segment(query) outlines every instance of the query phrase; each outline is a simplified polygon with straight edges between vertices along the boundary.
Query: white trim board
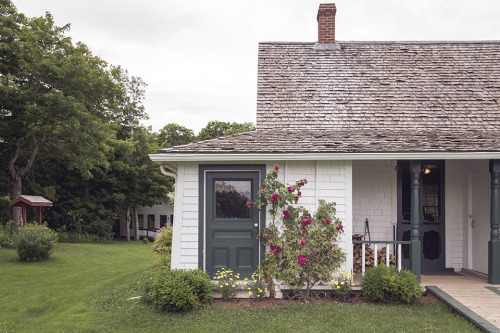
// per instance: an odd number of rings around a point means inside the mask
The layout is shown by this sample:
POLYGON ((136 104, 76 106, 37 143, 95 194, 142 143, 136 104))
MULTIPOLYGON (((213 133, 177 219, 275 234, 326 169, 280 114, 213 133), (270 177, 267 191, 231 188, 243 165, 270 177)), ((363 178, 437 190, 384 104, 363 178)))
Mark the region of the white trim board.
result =
POLYGON ((161 163, 170 162, 195 161, 219 161, 231 162, 240 161, 253 161, 258 160, 262 161, 289 160, 376 160, 435 160, 439 159, 443 160, 464 159, 500 159, 500 152, 439 152, 425 153, 420 153, 302 153, 266 154, 214 154, 174 153, 170 154, 162 153, 149 155, 152 161, 161 163))

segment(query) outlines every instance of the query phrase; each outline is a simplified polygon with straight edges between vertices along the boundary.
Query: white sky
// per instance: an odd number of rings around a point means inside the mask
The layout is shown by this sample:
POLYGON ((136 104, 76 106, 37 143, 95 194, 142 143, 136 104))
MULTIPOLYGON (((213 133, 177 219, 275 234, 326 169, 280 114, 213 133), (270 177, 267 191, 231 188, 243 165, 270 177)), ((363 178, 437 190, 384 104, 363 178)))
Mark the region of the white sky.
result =
MULTIPOLYGON (((141 0, 13 0, 19 11, 30 17, 40 16, 49 11, 59 26, 71 22, 70 36, 76 41, 82 41, 98 56, 114 65, 120 65, 132 75, 141 76, 147 84, 145 106, 150 119, 144 122, 156 131, 168 123, 175 122, 199 132, 210 120, 245 122, 255 122, 257 82, 257 54, 259 41, 289 41, 312 42, 317 41, 317 27, 316 16, 319 4, 334 1, 300 0, 141 0)), ((338 41, 389 40, 500 40, 500 0, 337 0, 336 35, 338 41)))

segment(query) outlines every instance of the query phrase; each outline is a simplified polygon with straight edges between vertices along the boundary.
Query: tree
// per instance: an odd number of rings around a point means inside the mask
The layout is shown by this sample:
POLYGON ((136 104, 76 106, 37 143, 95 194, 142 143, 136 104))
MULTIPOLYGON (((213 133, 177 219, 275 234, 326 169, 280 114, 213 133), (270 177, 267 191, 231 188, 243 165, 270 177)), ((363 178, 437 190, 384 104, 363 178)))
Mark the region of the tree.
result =
POLYGON ((193 130, 187 128, 182 126, 175 123, 171 123, 166 125, 161 129, 157 135, 157 142, 161 148, 167 148, 175 146, 188 144, 197 140, 194 134, 193 130))
MULTIPOLYGON (((0 94, 1 98, 0 113, 0 151, 8 157, 6 168, 10 177, 10 195, 12 200, 22 194, 22 181, 33 166, 37 158, 41 154, 64 157, 65 168, 77 170, 86 178, 92 178, 91 170, 106 163, 107 140, 113 133, 109 124, 115 115, 115 101, 121 89, 115 84, 104 61, 93 55, 83 43, 73 44, 70 38, 65 35, 69 29, 69 25, 61 27, 56 26, 50 13, 38 18, 27 18, 18 12, 10 0, 0 0, 0 94)), ((19 225, 21 221, 20 212, 15 210, 12 217, 19 225)))
POLYGON ((132 142, 130 141, 117 141, 117 153, 111 164, 111 171, 109 176, 115 179, 113 190, 114 192, 123 194, 122 207, 127 210, 127 220, 126 224, 127 236, 127 240, 131 239, 128 232, 130 224, 130 212, 133 212, 135 224, 135 239, 139 240, 139 230, 137 214, 137 205, 148 206, 162 203, 167 200, 167 194, 173 190, 173 185, 170 179, 161 174, 160 170, 156 164, 149 158, 149 153, 155 153, 159 147, 155 140, 155 136, 143 127, 138 127, 135 131, 136 140, 132 142))
POLYGON ((216 121, 210 121, 200 132, 198 135, 198 141, 207 140, 239 133, 255 130, 255 126, 251 122, 239 123, 234 122, 232 123, 228 122, 216 121))

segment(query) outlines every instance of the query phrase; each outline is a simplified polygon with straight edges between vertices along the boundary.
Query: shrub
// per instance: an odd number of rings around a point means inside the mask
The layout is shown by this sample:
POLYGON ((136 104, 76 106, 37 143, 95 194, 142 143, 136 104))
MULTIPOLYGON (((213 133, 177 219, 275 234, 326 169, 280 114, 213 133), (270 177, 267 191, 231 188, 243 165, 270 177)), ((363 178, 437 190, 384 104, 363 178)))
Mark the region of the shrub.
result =
POLYGON ((213 285, 210 278, 209 274, 199 269, 194 270, 185 271, 185 278, 189 284, 192 288, 193 292, 197 299, 200 305, 204 306, 210 304, 213 298, 213 285))
MULTIPOLYGON (((260 266, 259 269, 252 274, 252 282, 248 288, 249 295, 253 298, 257 299, 258 300, 263 300, 267 298, 267 294, 268 290, 262 273, 262 269, 260 266)), ((245 281, 247 280, 246 278, 245 281)))
POLYGON ((14 241, 16 233, 15 229, 12 228, 12 221, 8 221, 4 225, 0 224, 0 248, 4 248, 11 249, 14 247, 14 241))
POLYGON ((292 288, 297 296, 307 301, 311 298, 311 288, 321 281, 329 281, 333 273, 345 259, 345 254, 337 245, 340 235, 343 231, 342 223, 335 215, 335 203, 328 203, 324 200, 319 200, 319 208, 315 215, 310 214, 304 207, 296 205, 301 197, 301 187, 307 184, 307 179, 302 179, 291 185, 282 183, 277 180, 280 166, 276 165, 266 176, 263 186, 259 189, 258 198, 255 202, 247 201, 248 206, 254 205, 258 209, 267 207, 273 219, 269 226, 260 231, 260 240, 268 249, 262 262, 263 269, 266 276, 281 280, 292 288), (277 216, 282 225, 276 224, 277 216))
POLYGON ((158 309, 172 312, 187 311, 210 303, 213 289, 209 275, 199 270, 191 271, 173 270, 163 267, 157 266, 149 271, 143 283, 143 294, 144 300, 151 303, 158 309))
POLYGON ((173 228, 172 226, 165 226, 158 230, 159 235, 155 239, 151 248, 153 251, 153 258, 156 265, 169 268, 171 267, 172 238, 173 228))
POLYGON ((218 290, 221 294, 224 301, 228 301, 236 297, 237 290, 237 286, 241 284, 241 282, 237 280, 241 277, 237 274, 233 274, 233 270, 223 268, 217 271, 213 278, 218 290))
POLYGON ((81 213, 73 212, 69 212, 64 218, 64 225, 57 230, 60 232, 69 232, 70 234, 67 238, 71 243, 82 242, 92 242, 107 243, 112 241, 113 237, 113 226, 114 222, 110 219, 102 219, 98 217, 83 218, 81 213), (86 236, 81 237, 73 236, 76 234, 82 234, 86 236), (72 240, 78 240, 76 241, 70 241, 72 240))
POLYGON ((411 271, 405 270, 398 271, 396 268, 383 265, 378 265, 378 266, 368 269, 362 279, 362 289, 363 295, 368 297, 375 301, 388 303, 392 302, 405 303, 410 303, 422 295, 422 289, 416 277, 411 271))
POLYGON ((353 274, 344 272, 341 268, 338 273, 334 273, 334 279, 330 283, 333 289, 333 294, 341 301, 345 301, 350 295, 352 286, 354 286, 352 279, 353 274))
POLYGON ((31 261, 47 259, 50 256, 52 248, 57 241, 57 234, 45 225, 31 224, 27 224, 27 225, 19 229, 15 238, 15 242, 14 244, 19 256, 20 260, 27 261, 31 261))
POLYGON ((69 232, 65 231, 65 226, 57 230, 58 238, 58 243, 111 243, 113 237, 103 237, 98 235, 85 233, 69 232))

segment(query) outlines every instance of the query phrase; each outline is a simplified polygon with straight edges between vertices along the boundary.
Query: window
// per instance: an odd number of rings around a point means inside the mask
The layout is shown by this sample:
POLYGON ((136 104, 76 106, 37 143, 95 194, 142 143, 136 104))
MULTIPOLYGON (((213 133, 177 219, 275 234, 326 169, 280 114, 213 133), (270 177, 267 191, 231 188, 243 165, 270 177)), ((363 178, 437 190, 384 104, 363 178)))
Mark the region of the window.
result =
POLYGON ((160 227, 163 227, 168 225, 167 215, 160 215, 160 227))
POLYGON ((144 221, 143 215, 141 214, 138 215, 138 219, 139 229, 140 229, 144 227, 143 221, 144 221))
POLYGON ((148 215, 148 229, 155 229, 155 215, 148 215))
POLYGON ((227 219, 225 218, 238 219, 250 219, 250 209, 246 204, 251 197, 251 180, 215 180, 215 192, 216 218, 220 218, 227 219))

